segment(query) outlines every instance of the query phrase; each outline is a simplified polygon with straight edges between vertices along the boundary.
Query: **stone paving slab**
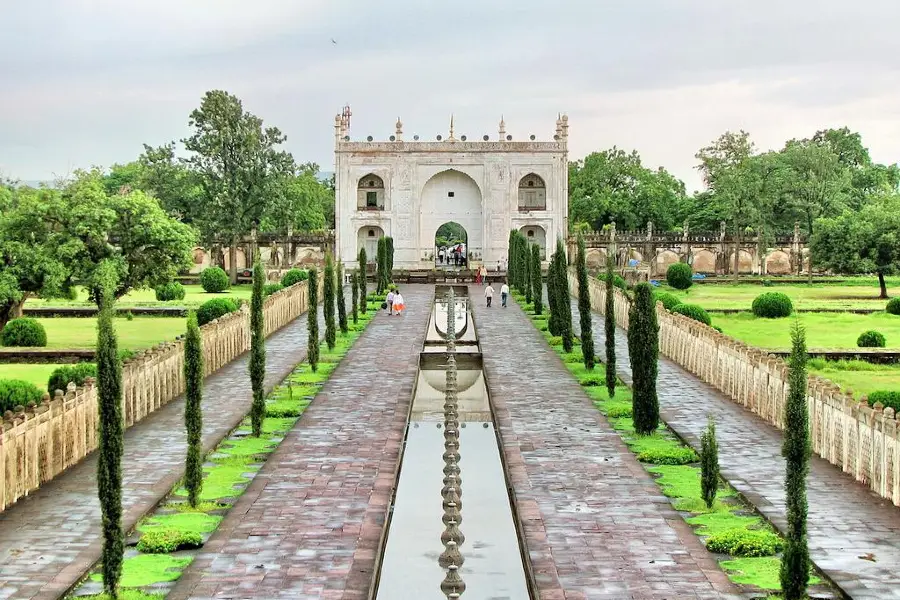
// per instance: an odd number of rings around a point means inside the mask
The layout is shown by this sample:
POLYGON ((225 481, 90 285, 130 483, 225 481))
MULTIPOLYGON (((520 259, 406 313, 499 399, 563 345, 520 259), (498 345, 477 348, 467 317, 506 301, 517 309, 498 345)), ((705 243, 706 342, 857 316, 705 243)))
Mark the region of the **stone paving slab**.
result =
MULTIPOLYGON (((900 582, 895 571, 900 564, 900 510, 824 460, 813 454, 808 481, 808 533, 811 559, 853 599, 900 599, 900 582), (873 554, 874 562, 861 557, 873 554)), ((784 461, 781 455, 782 435, 780 431, 668 359, 659 357, 658 393, 662 419, 697 450, 708 413, 715 418, 722 476, 759 509, 762 514, 782 532, 786 530, 786 513, 784 487, 784 461)), ((616 329, 617 368, 622 379, 630 384, 631 374, 625 330, 616 329)), ((605 343, 603 316, 595 313, 592 328, 598 353, 602 356, 605 343)), ((578 323, 577 306, 573 299, 573 323, 578 323)))
POLYGON ((402 290, 408 309, 402 317, 389 316, 382 310, 360 337, 291 432, 273 453, 174 588, 168 599, 215 598, 367 599, 393 487, 421 349, 430 312, 433 286, 403 286, 402 290))
MULTIPOLYGON (((93 454, 0 514, 0 598, 52 600, 58 598, 77 582, 100 557, 102 548, 99 506, 96 489, 97 454, 93 454)), ((127 531, 168 492, 182 476, 186 444, 183 420, 184 400, 182 395, 126 430, 123 461, 123 525, 127 531)), ((252 401, 248 368, 248 353, 222 368, 205 380, 203 403, 203 445, 209 450, 240 422, 249 409, 252 401)), ((282 380, 306 355, 307 321, 305 313, 267 339, 267 369, 265 383, 269 389, 282 380)))
POLYGON ((518 306, 485 308, 481 288, 473 285, 474 311, 488 384, 528 552, 541 600, 554 600, 739 598, 743 597, 646 472, 518 306))

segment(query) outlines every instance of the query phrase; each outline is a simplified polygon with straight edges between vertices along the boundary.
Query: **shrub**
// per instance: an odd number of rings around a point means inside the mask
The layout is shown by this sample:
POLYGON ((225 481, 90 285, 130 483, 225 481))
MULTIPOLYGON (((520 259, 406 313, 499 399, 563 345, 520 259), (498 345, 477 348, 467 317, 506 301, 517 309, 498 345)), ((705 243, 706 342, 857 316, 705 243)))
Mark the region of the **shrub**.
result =
POLYGON ((284 284, 278 283, 271 283, 264 286, 263 291, 264 297, 267 297, 285 288, 284 284))
POLYGON ((669 286, 676 289, 683 290, 688 289, 693 283, 692 277, 693 275, 692 268, 687 263, 676 263, 669 266, 667 270, 666 279, 669 286))
POLYGON ((708 509, 712 508, 717 494, 719 474, 720 471, 718 459, 718 448, 715 430, 715 423, 709 414, 707 427, 701 437, 701 495, 708 509))
POLYGON ((900 315, 900 298, 893 298, 887 303, 886 307, 886 311, 890 314, 896 315, 900 315))
POLYGON ((771 279, 765 279, 762 281, 762 285, 765 287, 773 287, 774 284, 771 279))
POLYGON ((47 336, 44 328, 36 319, 24 317, 26 318, 19 318, 9 321, 0 333, 0 342, 2 346, 13 347, 44 347, 47 343, 47 336))
POLYGON ((184 287, 181 283, 172 281, 156 288, 155 289, 155 296, 157 301, 163 301, 184 300, 186 292, 184 287))
POLYGON ((141 552, 155 554, 164 554, 186 549, 193 549, 202 547, 202 535, 196 531, 186 531, 175 529, 152 529, 141 534, 141 536, 136 548, 141 552))
POLYGON ((230 281, 228 276, 224 270, 219 267, 208 267, 201 272, 200 279, 201 285, 206 292, 211 293, 217 293, 222 292, 230 287, 230 281))
POLYGON ((900 391, 894 391, 881 390, 871 392, 868 396, 868 400, 870 405, 874 406, 875 403, 881 403, 885 408, 889 407, 894 409, 896 413, 900 413, 900 391))
POLYGON ((883 348, 886 344, 886 339, 884 335, 877 331, 873 330, 869 330, 861 333, 857 340, 857 346, 863 348, 883 348))
POLYGON ((613 419, 626 417, 631 418, 633 414, 633 406, 629 403, 617 403, 607 408, 606 413, 609 418, 613 419))
POLYGON ((738 557, 755 557, 772 556, 776 554, 782 549, 783 545, 781 538, 773 532, 766 530, 752 530, 744 528, 733 528, 711 535, 706 541, 707 548, 712 552, 723 553, 738 557))
POLYGON ((307 281, 309 274, 307 270, 294 268, 289 270, 282 276, 281 283, 282 287, 289 287, 303 281, 307 281))
POLYGON ((766 292, 756 297, 752 304, 752 313, 758 317, 767 318, 780 318, 789 316, 793 311, 793 307, 792 302, 788 296, 779 292, 766 292))
POLYGON ((68 383, 73 382, 78 386, 83 386, 86 378, 91 377, 96 378, 97 374, 96 365, 91 363, 79 363, 74 365, 66 365, 59 367, 52 372, 48 380, 47 390, 52 397, 57 389, 66 391, 68 383))
POLYGON ((618 288, 622 290, 626 290, 628 288, 626 280, 618 274, 614 274, 613 279, 613 285, 618 288))
POLYGON ((204 325, 214 320, 232 312, 238 310, 239 306, 238 302, 231 298, 213 298, 204 303, 197 311, 197 319, 200 326, 204 325))
POLYGON ((672 310, 672 312, 686 316, 694 320, 702 323, 706 325, 711 325, 711 319, 708 313, 703 308, 698 305, 692 304, 677 304, 672 310))
POLYGON ((18 406, 26 406, 30 403, 40 404, 43 394, 42 390, 30 382, 14 379, 0 379, 0 414, 13 409, 18 406))
POLYGON ((724 331, 721 327, 716 325, 712 325, 712 328, 718 332, 720 333, 724 333, 724 331))
POLYGON ((686 465, 697 461, 697 454, 690 448, 680 446, 675 447, 655 448, 644 450, 637 455, 637 459, 641 462, 649 463, 659 465, 686 465))
POLYGON ((673 294, 666 292, 655 292, 655 300, 662 303, 665 309, 672 311, 677 305, 681 304, 681 299, 673 294))

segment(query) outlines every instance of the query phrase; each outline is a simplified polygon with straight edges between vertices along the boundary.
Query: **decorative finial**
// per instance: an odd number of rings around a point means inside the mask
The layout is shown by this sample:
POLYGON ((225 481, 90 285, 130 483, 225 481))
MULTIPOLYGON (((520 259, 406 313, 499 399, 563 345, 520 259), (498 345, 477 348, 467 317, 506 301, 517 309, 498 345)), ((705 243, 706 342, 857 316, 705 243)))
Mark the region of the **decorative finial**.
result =
POLYGON ((395 136, 397 141, 402 141, 403 127, 402 121, 398 115, 398 117, 395 126, 395 136))
POLYGON ((499 133, 500 139, 502 142, 505 138, 506 134, 506 126, 505 121, 503 116, 501 114, 501 120, 499 124, 499 133))
POLYGON ((452 114, 451 113, 449 134, 448 141, 455 141, 454 130, 454 115, 452 114))

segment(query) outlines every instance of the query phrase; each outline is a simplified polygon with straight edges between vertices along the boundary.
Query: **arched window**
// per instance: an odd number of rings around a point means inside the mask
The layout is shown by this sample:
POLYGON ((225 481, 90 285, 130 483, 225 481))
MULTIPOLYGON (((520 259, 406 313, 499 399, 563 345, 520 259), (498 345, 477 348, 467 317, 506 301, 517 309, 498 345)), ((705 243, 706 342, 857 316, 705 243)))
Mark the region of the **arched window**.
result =
POLYGON ((378 176, 374 174, 367 174, 359 180, 357 191, 357 210, 384 210, 385 206, 385 188, 383 180, 378 176))
POLYGON ((546 210, 546 188, 543 178, 531 172, 520 180, 518 190, 518 207, 519 211, 541 211, 546 210))

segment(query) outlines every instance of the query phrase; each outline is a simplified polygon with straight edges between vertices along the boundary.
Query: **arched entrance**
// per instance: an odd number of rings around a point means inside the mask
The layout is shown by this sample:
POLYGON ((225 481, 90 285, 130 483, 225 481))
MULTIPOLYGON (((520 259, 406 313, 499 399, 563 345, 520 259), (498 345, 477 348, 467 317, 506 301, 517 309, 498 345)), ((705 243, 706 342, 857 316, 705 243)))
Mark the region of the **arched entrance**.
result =
POLYGON ((530 244, 537 244, 540 250, 540 256, 542 260, 546 260, 547 251, 546 244, 546 233, 542 226, 534 225, 529 225, 521 228, 520 230, 530 244))
POLYGON ((357 247, 359 249, 365 248, 366 252, 367 262, 375 262, 377 255, 377 247, 378 239, 384 236, 384 232, 381 227, 372 225, 361 227, 358 232, 357 247))
POLYGON ((450 221, 439 226, 435 234, 434 241, 434 263, 436 268, 461 268, 465 266, 468 249, 468 234, 461 224, 450 221))
POLYGON ((437 232, 443 225, 453 223, 465 232, 465 259, 480 261, 483 244, 483 230, 482 193, 476 181, 463 172, 450 169, 435 174, 425 183, 420 196, 420 231, 419 247, 424 254, 434 254, 435 265, 440 266, 439 257, 436 250, 437 232))

